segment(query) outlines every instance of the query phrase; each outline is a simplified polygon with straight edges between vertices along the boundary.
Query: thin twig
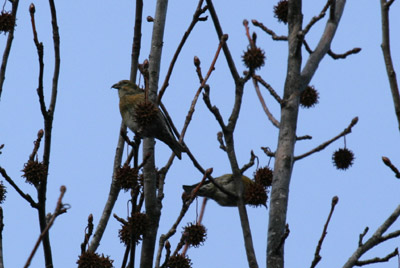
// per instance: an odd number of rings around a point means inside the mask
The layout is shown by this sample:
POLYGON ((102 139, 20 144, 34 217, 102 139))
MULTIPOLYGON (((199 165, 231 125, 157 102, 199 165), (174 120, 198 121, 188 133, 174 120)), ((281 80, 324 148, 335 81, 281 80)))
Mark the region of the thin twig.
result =
POLYGON ((220 145, 219 148, 226 152, 226 147, 224 143, 223 137, 223 133, 221 131, 217 133, 217 139, 220 145))
MULTIPOLYGON (((240 76, 235 65, 233 58, 227 45, 225 41, 223 45, 223 49, 228 65, 229 69, 233 78, 235 82, 240 80, 240 76)), ((216 31, 218 36, 218 39, 221 40, 225 37, 222 37, 225 35, 222 30, 217 14, 213 5, 212 0, 206 0, 209 11, 216 31)))
POLYGON ((240 171, 242 174, 248 169, 254 165, 254 163, 256 156, 252 150, 251 153, 251 154, 249 162, 243 166, 240 170, 240 171))
POLYGON ((162 251, 163 248, 165 243, 170 237, 176 233, 176 229, 177 227, 180 223, 196 196, 196 193, 199 189, 202 183, 206 180, 207 176, 211 174, 213 170, 214 169, 210 168, 206 170, 204 174, 201 182, 197 188, 193 190, 191 195, 190 195, 189 199, 184 201, 179 215, 176 221, 175 222, 166 234, 161 235, 159 241, 159 246, 157 254, 155 267, 158 268, 160 267, 160 262, 162 251))
POLYGON ((312 139, 312 136, 308 135, 303 135, 305 136, 300 136, 296 137, 296 140, 307 140, 312 139))
POLYGON ((325 238, 327 233, 327 229, 333 213, 334 211, 334 209, 337 204, 339 200, 337 196, 334 196, 332 199, 330 212, 327 219, 323 229, 323 231, 320 238, 315 252, 313 262, 312 260, 311 268, 314 268, 318 263, 321 259, 320 253, 322 246, 322 244, 325 238))
POLYGON ((42 139, 44 132, 41 128, 38 132, 37 137, 37 138, 34 143, 34 148, 31 155, 29 156, 29 160, 32 161, 34 160, 34 156, 35 157, 40 146, 41 139, 42 139))
POLYGON ((355 266, 358 261, 359 263, 359 258, 365 253, 377 245, 383 242, 396 237, 400 236, 400 230, 397 230, 385 236, 382 236, 392 224, 397 220, 400 215, 400 205, 398 205, 391 215, 384 221, 380 227, 378 227, 374 234, 364 243, 358 245, 358 247, 353 254, 343 266, 343 268, 351 268, 355 266))
MULTIPOLYGON (((222 43, 226 41, 225 36, 220 42, 213 60, 205 78, 201 78, 201 83, 193 99, 189 110, 185 120, 184 125, 180 134, 178 132, 168 112, 162 102, 160 102, 160 106, 170 124, 171 128, 175 134, 178 138, 180 143, 185 147, 185 150, 189 157, 191 159, 195 166, 200 167, 201 172, 204 173, 204 172, 194 157, 190 152, 183 140, 194 113, 196 104, 200 94, 203 88, 207 89, 208 87, 206 83, 214 69, 215 64, 218 58, 220 51, 222 47, 222 43)), ((163 169, 165 174, 168 171, 172 164, 175 157, 175 153, 172 153, 167 163, 163 169)), ((195 60, 195 65, 199 64, 198 65, 197 70, 200 65, 200 60, 195 60)), ((162 187, 158 194, 159 197, 163 196, 162 187)))
POLYGON ((382 51, 388 78, 392 96, 395 112, 397 119, 398 123, 398 127, 400 130, 400 99, 399 86, 397 81, 397 77, 392 59, 391 50, 390 46, 389 11, 390 7, 394 0, 390 0, 388 1, 384 0, 380 0, 381 12, 382 36, 382 40, 381 47, 382 51))
POLYGON ((395 174, 396 178, 400 179, 400 173, 396 166, 393 165, 388 157, 383 156, 382 159, 382 160, 386 166, 387 165, 395 174))
POLYGON ((5 77, 6 69, 10 52, 11 50, 12 43, 14 36, 15 23, 17 12, 19 1, 20 0, 14 0, 13 2, 12 0, 12 5, 11 16, 12 14, 14 20, 13 23, 14 26, 8 34, 8 36, 4 51, 3 53, 2 62, 0 69, 0 99, 2 93, 4 81, 5 81, 5 77))
POLYGON ((35 202, 29 194, 25 194, 15 183, 8 175, 5 169, 0 166, 0 173, 3 177, 16 191, 19 195, 27 201, 29 202, 32 207, 37 209, 39 208, 38 203, 35 202))
POLYGON ((261 93, 256 79, 253 76, 253 84, 256 91, 258 97, 263 108, 263 109, 266 114, 268 118, 272 123, 273 125, 279 129, 280 125, 279 122, 272 114, 269 110, 261 93))
POLYGON ((354 264, 357 266, 362 266, 370 264, 385 262, 387 262, 392 258, 399 255, 398 248, 397 248, 392 252, 390 253, 386 256, 382 258, 376 257, 371 259, 360 261, 358 261, 354 264))
POLYGON ((201 8, 202 4, 203 4, 204 0, 199 0, 195 13, 194 13, 192 21, 183 36, 172 59, 165 78, 163 83, 158 94, 157 101, 156 103, 160 103, 162 97, 165 91, 168 86, 170 77, 171 77, 172 72, 177 59, 186 41, 194 27, 197 23, 199 20, 201 15, 207 10, 207 5, 203 8, 201 8))
POLYGON ((329 8, 330 4, 333 1, 329 0, 327 2, 318 16, 314 16, 306 26, 302 32, 301 33, 304 37, 307 34, 314 24, 323 18, 326 14, 327 9, 329 8))
POLYGON ((81 245, 81 254, 83 254, 86 250, 86 248, 88 244, 91 234, 92 236, 94 226, 93 225, 93 216, 91 213, 88 218, 88 223, 86 228, 85 229, 84 241, 83 242, 81 245))
POLYGON ((333 138, 325 142, 308 152, 298 156, 294 157, 294 161, 299 160, 308 156, 314 153, 318 152, 322 150, 335 141, 341 137, 349 133, 351 133, 352 129, 352 128, 358 121, 358 117, 354 117, 348 127, 345 129, 339 134, 333 138))
POLYGON ((386 5, 388 8, 393 4, 395 0, 390 0, 386 2, 386 5))
MULTIPOLYGON (((328 55, 332 57, 332 58, 336 60, 337 59, 344 59, 348 56, 350 55, 359 53, 361 50, 361 48, 357 48, 357 47, 346 52, 341 54, 338 54, 334 53, 330 48, 327 52, 328 55)), ((310 47, 306 40, 304 38, 303 40, 303 44, 306 50, 309 54, 313 54, 314 52, 310 47)))
POLYGON ((44 53, 44 48, 43 43, 39 42, 36 27, 35 18, 34 13, 35 15, 35 6, 32 2, 29 8, 29 9, 31 20, 32 30, 34 38, 34 42, 37 49, 38 58, 39 62, 39 72, 38 83, 37 94, 38 94, 41 111, 44 118, 46 120, 48 116, 46 105, 44 99, 43 85, 44 67, 44 59, 43 61, 44 53))
POLYGON ((253 78, 257 80, 259 82, 266 88, 279 104, 283 103, 281 98, 272 87, 272 86, 262 79, 261 76, 255 75, 253 75, 253 78))
POLYGON ((359 240, 358 244, 360 248, 363 244, 363 239, 369 230, 369 227, 366 227, 363 232, 363 234, 362 232, 359 236, 359 240))
POLYGON ((62 203, 62 199, 66 191, 66 187, 65 186, 61 186, 60 191, 61 192, 54 212, 51 218, 46 227, 42 232, 39 237, 24 267, 25 268, 29 267, 30 264, 42 240, 53 224, 56 218, 57 217, 62 214, 67 212, 67 207, 62 203))
POLYGON ((344 53, 340 54, 338 54, 334 53, 330 48, 327 53, 331 57, 336 60, 337 59, 344 59, 348 56, 350 55, 359 53, 361 50, 361 48, 356 47, 344 53))
MULTIPOLYGON (((185 135, 189 124, 192 118, 198 98, 201 92, 209 78, 211 74, 214 69, 215 65, 221 50, 227 39, 227 36, 224 35, 221 39, 220 41, 217 49, 212 62, 211 63, 207 73, 200 85, 193 99, 187 116, 185 121, 184 126, 181 132, 181 137, 185 135)), ((180 141, 182 140, 181 138, 180 141)))
POLYGON ((141 45, 141 39, 142 35, 141 31, 142 25, 143 3, 143 0, 136 0, 135 11, 135 17, 134 32, 132 46, 131 62, 130 81, 136 84, 137 76, 138 65, 138 61, 140 53, 141 45))
POLYGON ((287 41, 288 39, 288 37, 286 36, 279 36, 273 31, 265 26, 261 23, 254 19, 252 21, 253 25, 260 28, 265 32, 271 36, 273 40, 278 41, 287 41))

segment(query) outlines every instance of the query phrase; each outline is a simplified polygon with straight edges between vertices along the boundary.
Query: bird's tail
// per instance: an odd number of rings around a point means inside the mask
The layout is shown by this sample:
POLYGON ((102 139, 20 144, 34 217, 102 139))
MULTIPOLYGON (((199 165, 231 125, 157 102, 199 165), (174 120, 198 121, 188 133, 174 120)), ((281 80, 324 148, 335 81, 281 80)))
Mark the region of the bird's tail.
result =
POLYGON ((197 187, 198 183, 197 184, 191 185, 183 185, 182 188, 184 189, 185 193, 190 194, 191 194, 192 191, 197 187))
POLYGON ((177 157, 179 158, 177 159, 181 159, 181 156, 182 152, 185 152, 185 148, 178 142, 174 139, 175 140, 172 140, 171 144, 168 144, 169 146, 177 157))

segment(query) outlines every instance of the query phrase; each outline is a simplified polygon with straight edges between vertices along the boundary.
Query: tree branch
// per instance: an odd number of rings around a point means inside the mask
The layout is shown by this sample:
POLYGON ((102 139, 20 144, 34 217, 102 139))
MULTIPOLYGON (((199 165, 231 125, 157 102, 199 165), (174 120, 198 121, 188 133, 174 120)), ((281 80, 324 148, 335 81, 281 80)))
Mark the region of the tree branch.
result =
POLYGON ((382 37, 382 41, 381 46, 386 69, 391 91, 395 112, 397 119, 398 123, 398 127, 400 130, 400 96, 398 83, 397 78, 392 60, 391 50, 390 45, 389 17, 389 9, 394 0, 390 0, 388 1, 384 0, 380 0, 381 9, 382 37))
POLYGON ((322 257, 321 258, 320 253, 322 246, 322 244, 325 238, 327 233, 327 229, 330 221, 333 214, 334 209, 337 204, 339 200, 337 196, 334 196, 332 199, 331 205, 331 209, 328 217, 324 226, 323 231, 322 233, 315 252, 313 262, 312 260, 311 268, 314 268, 318 264, 322 257))
POLYGON ((12 6, 11 15, 13 16, 14 20, 14 26, 10 32, 9 31, 7 40, 3 54, 1 67, 0 68, 0 98, 1 100, 1 96, 5 79, 6 68, 7 66, 9 55, 11 50, 12 42, 14 37, 15 23, 17 12, 19 1, 20 0, 16 0, 12 1, 12 6))
POLYGON ((8 175, 5 169, 0 166, 0 173, 3 177, 16 191, 19 195, 23 198, 34 208, 38 209, 38 205, 32 198, 29 194, 25 194, 15 183, 8 175))
POLYGON ((194 13, 192 21, 183 36, 181 41, 178 46, 176 51, 172 59, 165 78, 164 81, 163 85, 162 85, 157 98, 157 103, 160 103, 163 95, 165 91, 169 84, 169 80, 171 76, 174 66, 179 55, 186 41, 194 27, 200 19, 200 17, 207 9, 207 5, 203 8, 201 8, 202 4, 203 4, 204 0, 199 0, 195 13, 194 13))
POLYGON ((341 137, 344 136, 352 131, 352 127, 358 122, 358 117, 355 117, 351 122, 347 128, 345 129, 339 134, 333 138, 325 142, 308 152, 298 156, 294 157, 294 161, 299 160, 308 156, 312 154, 320 151, 324 149, 329 145, 341 137))
MULTIPOLYGON (((211 0, 206 0, 207 5, 212 19, 218 36, 219 41, 220 40, 222 39, 224 34, 223 33, 218 17, 213 4, 211 0)), ((237 82, 240 78, 233 60, 232 56, 226 43, 224 43, 223 46, 223 50, 230 70, 233 78, 237 82)))
POLYGON ((386 166, 387 165, 395 174, 396 178, 400 179, 400 173, 396 166, 393 165, 388 157, 384 157, 383 155, 382 160, 386 166))
POLYGON ((278 41, 287 41, 288 39, 288 37, 286 36, 279 36, 273 31, 268 28, 261 23, 254 19, 252 21, 253 25, 260 28, 265 32, 271 36, 273 40, 278 41))
POLYGON ((364 243, 359 243, 358 247, 353 254, 344 265, 343 268, 350 268, 355 266, 359 262, 359 258, 365 253, 372 248, 387 240, 400 236, 400 230, 391 233, 386 236, 382 236, 392 224, 396 221, 400 214, 400 206, 399 204, 390 216, 389 216, 368 240, 364 243))
POLYGON ((62 199, 66 191, 66 187, 65 186, 61 186, 60 191, 61 192, 54 212, 47 225, 40 235, 24 267, 25 268, 29 267, 30 264, 41 242, 53 224, 56 218, 57 217, 62 214, 67 212, 68 207, 67 207, 62 203, 62 199))
POLYGON ((267 107, 263 97, 261 93, 256 79, 253 76, 253 84, 256 91, 258 97, 263 108, 263 109, 267 116, 270 121, 271 121, 273 125, 279 129, 279 124, 278 120, 274 117, 267 107))

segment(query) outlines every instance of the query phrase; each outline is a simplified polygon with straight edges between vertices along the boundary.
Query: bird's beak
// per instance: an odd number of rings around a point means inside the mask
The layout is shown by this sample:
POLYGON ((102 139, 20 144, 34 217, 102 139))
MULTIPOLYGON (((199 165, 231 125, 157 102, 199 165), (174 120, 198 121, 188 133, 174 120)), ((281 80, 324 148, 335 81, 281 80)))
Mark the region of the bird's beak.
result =
POLYGON ((118 83, 117 83, 111 86, 113 87, 110 88, 119 89, 118 83))

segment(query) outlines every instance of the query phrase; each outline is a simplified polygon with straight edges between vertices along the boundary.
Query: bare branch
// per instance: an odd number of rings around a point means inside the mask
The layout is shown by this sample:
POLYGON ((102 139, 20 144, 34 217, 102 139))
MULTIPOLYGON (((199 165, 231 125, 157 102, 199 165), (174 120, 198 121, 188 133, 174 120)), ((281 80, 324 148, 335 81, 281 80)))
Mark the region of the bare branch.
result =
POLYGON ((38 149, 39 149, 41 140, 43 136, 44 132, 41 128, 38 132, 36 141, 34 143, 34 148, 31 155, 29 156, 29 160, 33 161, 35 156, 36 156, 38 149))
POLYGON ((143 5, 143 0, 136 0, 135 11, 135 17, 134 32, 132 45, 131 64, 130 77, 130 81, 136 84, 137 75, 141 45, 141 39, 142 35, 141 31, 142 27, 143 5))
POLYGON ((19 195, 27 201, 29 202, 32 207, 37 209, 39 208, 38 203, 35 202, 29 194, 25 194, 15 183, 8 175, 5 169, 0 166, 0 173, 3 177, 16 191, 19 195))
POLYGON ((381 46, 385 63, 388 78, 392 96, 395 112, 397 119, 398 123, 398 127, 400 130, 400 97, 399 88, 397 80, 397 76, 395 71, 392 59, 390 44, 389 18, 389 9, 394 0, 390 0, 388 1, 384 0, 380 0, 381 9, 382 37, 382 41, 381 46))
POLYGON ((287 41, 288 39, 288 37, 286 36, 279 36, 273 31, 268 28, 261 23, 254 19, 252 21, 253 25, 260 28, 265 32, 271 36, 273 40, 278 41, 287 41))
POLYGON ((304 36, 307 34, 314 24, 323 18, 326 14, 326 12, 330 5, 332 1, 330 0, 327 1, 327 2, 318 16, 314 16, 307 25, 304 29, 301 34, 304 36))
POLYGON ((242 174, 248 169, 254 165, 254 163, 256 156, 252 150, 251 152, 251 156, 249 162, 243 166, 240 170, 240 171, 242 174))
POLYGON ((43 43, 39 42, 37 33, 36 28, 34 13, 35 13, 35 5, 32 3, 30 6, 29 10, 31 18, 31 22, 34 39, 34 42, 37 49, 38 58, 39 62, 39 70, 38 85, 37 92, 39 99, 40 106, 42 114, 45 120, 47 120, 48 116, 47 110, 44 99, 43 85, 44 65, 43 57, 44 55, 44 48, 43 43))
POLYGON ((11 14, 14 19, 14 23, 13 21, 14 26, 8 34, 8 36, 4 51, 1 65, 0 70, 0 99, 2 93, 4 81, 5 81, 5 76, 8 59, 11 49, 12 43, 14 36, 15 21, 19 2, 19 0, 15 0, 13 1, 12 2, 12 7, 11 14))
POLYGON ((359 243, 358 247, 353 254, 344 265, 343 268, 350 268, 354 266, 359 262, 359 258, 365 253, 377 245, 387 240, 400 236, 400 230, 395 231, 383 237, 383 235, 387 230, 398 218, 400 214, 400 206, 399 204, 390 216, 389 216, 368 240, 364 243, 359 243))
POLYGON ((335 141, 343 136, 344 136, 352 131, 352 127, 358 122, 358 117, 354 117, 348 127, 345 129, 339 134, 333 138, 323 143, 312 150, 308 152, 298 156, 294 157, 294 161, 299 160, 308 156, 312 154, 320 151, 324 149, 329 145, 335 141))
MULTIPOLYGON (((332 57, 332 58, 336 60, 337 59, 344 59, 348 56, 350 55, 359 53, 361 50, 361 48, 354 48, 346 52, 341 54, 338 54, 334 53, 330 48, 327 52, 328 55, 332 57)), ((303 44, 307 52, 310 54, 314 53, 314 52, 310 47, 305 39, 303 40, 303 44)))
POLYGON ((336 60, 337 59, 343 59, 350 55, 359 53, 361 50, 361 48, 356 47, 342 54, 337 54, 331 51, 333 50, 329 49, 327 53, 331 57, 336 60))
POLYGON ((296 140, 307 140, 312 139, 312 136, 308 135, 303 135, 305 136, 300 136, 296 137, 296 140))
POLYGON ((212 173, 213 169, 209 167, 205 172, 201 181, 197 187, 192 191, 192 193, 187 200, 184 200, 180 213, 177 219, 170 229, 167 233, 160 236, 159 242, 159 246, 157 254, 156 259, 155 267, 158 268, 160 267, 160 263, 162 251, 166 241, 172 236, 176 233, 176 229, 177 227, 180 223, 187 211, 196 196, 196 193, 202 185, 208 176, 212 173))
POLYGON ((206 85, 206 83, 214 69, 214 67, 220 53, 221 49, 225 43, 228 37, 227 35, 223 35, 221 39, 214 57, 209 69, 205 77, 201 83, 199 87, 191 104, 191 106, 185 121, 184 126, 181 132, 181 136, 184 136, 188 127, 190 121, 191 121, 194 111, 195 106, 197 102, 199 96, 202 90, 206 85))
POLYGON ((386 256, 382 258, 377 257, 367 260, 362 261, 358 261, 354 264, 357 266, 362 266, 370 264, 385 262, 387 262, 392 258, 398 255, 399 255, 398 250, 398 248, 397 248, 391 253, 390 253, 386 256))
POLYGON ((325 238, 327 233, 327 229, 333 213, 334 209, 337 204, 339 200, 337 196, 334 196, 332 199, 331 205, 331 209, 328 217, 324 226, 323 231, 322 233, 315 252, 313 262, 312 260, 311 268, 314 268, 318 263, 321 259, 320 253, 322 246, 322 244, 325 238))
POLYGON ((217 135, 217 139, 220 144, 220 147, 219 148, 226 152, 226 147, 223 140, 223 134, 222 132, 218 132, 217 135))
POLYGON ((253 84, 256 91, 258 97, 262 106, 264 111, 266 114, 268 118, 272 123, 273 125, 279 129, 279 124, 278 120, 274 117, 267 107, 263 97, 261 93, 256 79, 253 76, 253 84))
POLYGON ((62 199, 66 191, 66 187, 65 186, 61 186, 60 191, 61 192, 54 212, 51 218, 46 227, 42 232, 39 237, 24 267, 25 268, 29 267, 30 264, 42 240, 53 224, 56 218, 57 217, 62 214, 67 212, 68 207, 67 207, 62 203, 62 199))
POLYGON ((195 13, 194 13, 192 21, 183 36, 181 41, 178 46, 176 51, 172 59, 165 78, 163 83, 158 94, 157 101, 156 103, 160 103, 162 97, 165 91, 168 86, 170 77, 171 77, 172 72, 177 59, 186 41, 194 27, 200 19, 200 17, 207 9, 207 5, 203 8, 201 8, 202 5, 204 0, 200 0, 197 6, 195 13))
MULTIPOLYGON (((222 39, 224 34, 223 33, 218 17, 213 4, 211 0, 206 0, 207 5, 214 25, 218 36, 219 41, 220 40, 222 39)), ((235 82, 239 81, 240 77, 237 70, 231 54, 228 47, 226 43, 224 43, 223 46, 223 50, 230 70, 233 78, 235 82)))
POLYGON ((359 247, 363 245, 363 239, 369 230, 369 227, 366 227, 363 232, 363 233, 359 235, 359 244, 358 242, 359 247))
POLYGON ((259 82, 266 88, 267 88, 270 93, 275 99, 280 105, 282 103, 282 99, 281 98, 272 87, 272 86, 262 79, 261 76, 255 75, 253 75, 253 78, 257 80, 259 82))
POLYGON ((387 165, 395 174, 396 176, 396 178, 400 179, 400 173, 396 166, 393 165, 388 157, 383 156, 382 159, 382 160, 386 166, 387 165))

